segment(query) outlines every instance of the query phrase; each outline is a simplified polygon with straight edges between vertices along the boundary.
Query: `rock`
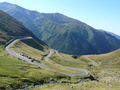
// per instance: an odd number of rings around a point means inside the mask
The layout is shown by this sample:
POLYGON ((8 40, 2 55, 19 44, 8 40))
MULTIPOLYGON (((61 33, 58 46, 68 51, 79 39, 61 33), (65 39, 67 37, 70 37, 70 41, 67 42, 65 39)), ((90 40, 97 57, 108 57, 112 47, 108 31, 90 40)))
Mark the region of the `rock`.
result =
POLYGON ((50 78, 50 81, 54 81, 54 79, 52 78, 50 78))
POLYGON ((70 86, 70 88, 73 88, 73 86, 70 86))

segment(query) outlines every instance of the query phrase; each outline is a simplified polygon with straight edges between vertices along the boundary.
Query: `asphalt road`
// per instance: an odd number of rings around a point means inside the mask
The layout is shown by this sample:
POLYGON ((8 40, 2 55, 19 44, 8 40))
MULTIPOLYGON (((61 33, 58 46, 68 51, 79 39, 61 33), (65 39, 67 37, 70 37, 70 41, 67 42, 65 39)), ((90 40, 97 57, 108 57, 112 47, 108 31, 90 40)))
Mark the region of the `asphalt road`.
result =
POLYGON ((45 61, 49 61, 49 59, 53 53, 54 51, 51 49, 47 49, 49 50, 49 54, 46 56, 45 61))
MULTIPOLYGON (((84 64, 89 65, 85 63, 82 63, 70 60, 63 57, 59 54, 57 50, 55 50, 56 54, 61 58, 68 61, 81 64, 84 64)), ((85 58, 92 62, 92 64, 96 66, 97 65, 99 65, 97 63, 89 58, 87 57, 90 55, 86 55, 85 58)))
POLYGON ((75 63, 83 64, 88 65, 88 64, 75 61, 70 60, 65 58, 61 56, 57 50, 55 50, 56 54, 61 58, 67 61, 75 63))
MULTIPOLYGON (((58 65, 59 67, 62 67, 62 68, 67 68, 67 69, 75 70, 81 72, 79 74, 65 73, 65 72, 57 71, 64 74, 69 75, 69 76, 83 76, 83 75, 87 75, 89 73, 86 70, 78 69, 77 68, 66 67, 66 66, 58 65)), ((60 56, 60 54, 57 52, 57 50, 49 49, 49 53, 48 56, 45 58, 45 61, 49 61, 49 59, 54 52, 55 51, 57 55, 63 59, 65 59, 64 57, 60 56)), ((80 62, 75 62, 75 63, 80 63, 81 64, 80 62)), ((71 60, 68 60, 68 61, 71 61, 72 62, 71 60)), ((67 59, 66 59, 67 60, 67 59)), ((74 61, 73 62, 74 62, 74 61)))
POLYGON ((97 63, 89 58, 87 57, 90 55, 86 55, 85 58, 92 62, 92 63, 94 66, 99 65, 97 63))
MULTIPOLYGON (((14 44, 16 41, 21 40, 32 39, 32 37, 23 37, 25 38, 16 39, 8 45, 5 47, 5 50, 11 55, 15 56, 15 57, 27 62, 38 66, 39 67, 46 69, 55 71, 69 76, 83 76, 88 74, 89 73, 85 70, 83 70, 75 68, 67 67, 59 65, 61 67, 73 70, 79 71, 81 73, 76 74, 63 72, 50 68, 45 65, 41 63, 35 62, 31 62, 31 60, 23 56, 22 56, 14 51, 10 49, 10 46, 14 44)), ((52 49, 49 49, 50 53, 48 55, 45 59, 47 61, 49 61, 49 59, 53 52, 52 49)))

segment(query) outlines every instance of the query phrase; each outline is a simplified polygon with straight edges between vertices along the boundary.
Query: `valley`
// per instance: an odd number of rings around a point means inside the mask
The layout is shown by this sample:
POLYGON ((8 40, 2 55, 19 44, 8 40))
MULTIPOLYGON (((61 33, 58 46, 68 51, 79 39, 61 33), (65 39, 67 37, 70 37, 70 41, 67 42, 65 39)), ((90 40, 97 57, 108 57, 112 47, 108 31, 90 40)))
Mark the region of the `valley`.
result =
MULTIPOLYGON (((63 68, 72 69, 72 71, 77 70, 75 71, 80 71, 81 74, 78 74, 66 73, 56 70, 53 69, 46 66, 45 65, 38 62, 35 62, 35 63, 31 61, 32 60, 27 58, 23 56, 22 56, 15 52, 10 49, 10 46, 17 42, 17 41, 21 40, 32 39, 32 37, 26 37, 18 39, 17 39, 12 42, 7 46, 5 48, 6 51, 10 54, 20 59, 21 60, 25 61, 29 63, 37 65, 37 66, 42 68, 51 70, 56 71, 60 73, 61 73, 71 76, 82 76, 83 74, 83 76, 88 74, 88 72, 86 71, 81 70, 74 68, 67 67, 59 65, 56 65, 63 68)), ((53 50, 51 49, 49 49, 50 53, 46 56, 45 61, 48 61, 52 54, 53 50)), ((23 51, 24 51, 24 50, 23 49, 23 51)))
POLYGON ((0 3, 0 9, 11 15, 13 17, 19 21, 27 28, 38 38, 42 40, 50 47, 59 51, 60 52, 72 55, 78 55, 95 54, 99 54, 108 53, 112 51, 116 50, 120 48, 120 40, 119 40, 112 35, 103 31, 96 29, 90 26, 85 23, 78 20, 62 14, 60 13, 43 13, 36 11, 29 10, 14 4, 3 2, 4 3, 0 3), (103 42, 104 44, 104 45, 102 44, 103 42))
POLYGON ((0 71, 1 71, 0 74, 0 90, 3 89, 13 89, 11 88, 17 89, 24 86, 29 85, 27 86, 31 85, 35 85, 40 83, 40 84, 44 83, 48 83, 50 80, 50 78, 55 78, 53 79, 58 80, 58 78, 67 78, 67 76, 50 70, 50 71, 45 69, 39 68, 39 67, 32 64, 30 64, 12 56, 5 52, 5 50, 3 50, 3 46, 1 46, 0 51, 3 53, 0 53, 0 64, 1 62, 0 68, 1 66, 0 71))
MULTIPOLYGON (((12 56, 6 53, 1 47, 1 51, 4 53, 0 55, 0 57, 2 57, 0 61, 4 66, 8 64, 10 69, 11 67, 11 75, 10 73, 8 74, 1 68, 2 71, 0 77, 1 75, 1 80, 5 78, 6 76, 7 80, 4 80, 6 84, 1 84, 1 87, 3 87, 7 85, 9 86, 5 88, 11 88, 10 84, 9 83, 11 82, 14 87, 19 87, 18 86, 20 82, 23 82, 24 84, 28 84, 29 90, 30 88, 33 90, 46 90, 44 89, 50 90, 56 90, 56 88, 60 88, 63 90, 68 90, 77 89, 75 90, 84 89, 89 89, 87 88, 94 90, 99 87, 99 89, 105 88, 103 89, 108 88, 111 90, 118 90, 119 86, 119 78, 120 80, 119 73, 120 75, 119 69, 119 53, 118 53, 120 50, 115 51, 110 53, 101 55, 90 55, 86 57, 87 56, 77 56, 77 59, 73 58, 73 55, 69 55, 57 52, 52 49, 51 48, 52 53, 50 56, 49 55, 49 52, 47 48, 43 51, 33 48, 29 43, 28 45, 24 42, 27 42, 27 40, 20 40, 22 41, 18 41, 11 46, 11 49, 20 54, 20 53, 24 51, 25 54, 32 57, 36 58, 41 61, 40 62, 44 64, 48 67, 56 69, 57 71, 58 72, 51 70, 39 68, 39 66, 33 65, 28 63, 21 60, 19 60, 12 56), (78 72, 71 70, 59 67, 58 64, 64 66, 75 68, 81 68, 88 71, 89 73, 88 75, 82 76, 72 76, 61 74, 58 71, 59 70, 63 71, 61 72, 75 73, 77 74, 78 72), (113 62, 114 60, 118 61, 118 63, 110 62, 112 64, 109 64, 105 63, 104 59, 106 59, 106 57, 103 58, 104 55, 109 55, 112 57, 108 57, 111 59, 114 55, 113 62), (98 63, 98 65, 88 66, 93 63, 92 62, 88 60, 88 58, 98 63), (20 73, 19 77, 12 74, 14 71, 14 68, 19 75, 20 73), (47 83, 49 82, 56 82, 55 84, 53 83, 47 85, 47 84, 40 86, 42 83, 47 83), (14 77, 18 78, 20 81, 22 78, 22 81, 17 82, 14 82, 15 78, 14 77), (52 77, 55 79, 52 81, 50 80, 51 76, 52 77), (45 62, 45 57, 46 59, 48 55, 49 57, 45 62), (10 61, 9 61, 11 57, 11 60, 15 60, 14 62, 10 61), (15 69, 20 69, 19 72, 15 69), (34 77, 33 81, 30 80, 34 77), (100 60, 96 59, 99 57, 100 60), (9 79, 12 80, 14 81, 10 81, 9 81, 9 79), (111 53, 112 53, 113 56, 111 56, 111 53), (4 56, 7 56, 5 59, 4 56), (5 61, 6 63, 5 65, 4 63, 5 61), (19 63, 19 64, 16 63, 20 62, 19 63), (27 75, 31 74, 30 75, 30 76, 27 75), (37 77, 34 76, 38 75, 37 76, 37 77), (36 86, 36 87, 34 86, 35 84, 36 86), (115 54, 117 53, 118 55, 115 54), (1 60, 4 60, 4 62, 3 61, 1 60), (6 62, 11 62, 9 63, 6 62), (91 79, 94 78, 93 80, 91 79), (81 83, 76 83, 79 82, 81 83), (102 61, 101 59, 102 57, 102 61), (13 72, 12 71, 13 68, 13 72), (4 76, 3 74, 4 72, 4 76)), ((39 44, 34 41, 31 41, 37 44, 39 44)), ((107 59, 108 60, 107 62, 109 62, 111 60, 107 59)))
POLYGON ((8 2, 0 3, 0 62, 0 90, 107 90, 105 89, 112 90, 119 90, 120 86, 120 43, 119 36, 114 37, 114 36, 104 31, 98 30, 78 20, 69 17, 59 13, 42 13, 35 11, 28 10, 24 8, 14 4, 6 3, 8 2))

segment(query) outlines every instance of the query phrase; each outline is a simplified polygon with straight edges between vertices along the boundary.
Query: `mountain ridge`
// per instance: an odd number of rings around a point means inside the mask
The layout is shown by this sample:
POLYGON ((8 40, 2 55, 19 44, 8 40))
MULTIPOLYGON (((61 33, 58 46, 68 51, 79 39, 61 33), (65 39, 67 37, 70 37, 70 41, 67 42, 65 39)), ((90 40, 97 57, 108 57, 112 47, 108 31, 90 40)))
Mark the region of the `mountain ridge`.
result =
POLYGON ((1 9, 12 15, 15 18, 20 21, 38 37, 38 38, 43 40, 44 41, 51 47, 58 50, 58 51, 69 54, 74 54, 78 55, 85 54, 91 54, 106 53, 110 52, 119 48, 120 48, 120 40, 118 40, 114 37, 111 35, 104 32, 99 31, 88 25, 82 22, 59 13, 40 13, 36 11, 31 11, 23 8, 21 9, 18 8, 22 8, 16 5, 14 6, 16 6, 18 10, 15 9, 13 4, 5 5, 4 3, 4 8, 2 3, 0 3, 0 9, 1 9), (7 8, 9 7, 13 8, 11 9, 7 8), (104 46, 103 44, 104 42, 104 46), (13 13, 14 12, 16 13, 13 13))
POLYGON ((5 12, 1 10, 0 11, 0 43, 1 45, 5 45, 8 41, 14 38, 22 37, 26 37, 29 36, 33 37, 34 40, 38 42, 41 47, 41 48, 45 48, 42 46, 47 46, 44 42, 40 40, 29 30, 24 26, 23 25, 23 24, 11 16, 5 12))
POLYGON ((108 31, 100 29, 97 30, 103 31, 109 34, 110 34, 120 40, 120 35, 118 35, 108 31))

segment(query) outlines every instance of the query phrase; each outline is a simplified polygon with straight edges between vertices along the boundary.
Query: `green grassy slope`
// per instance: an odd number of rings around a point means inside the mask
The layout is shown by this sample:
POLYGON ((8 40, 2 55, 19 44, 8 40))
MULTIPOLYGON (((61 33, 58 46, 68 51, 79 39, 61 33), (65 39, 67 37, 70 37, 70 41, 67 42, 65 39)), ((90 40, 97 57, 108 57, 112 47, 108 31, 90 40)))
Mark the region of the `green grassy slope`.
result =
MULTIPOLYGON (((50 78, 54 78, 54 80, 60 80, 62 78, 66 78, 68 77, 64 75, 53 71, 47 70, 40 68, 39 68, 36 66, 23 61, 19 60, 18 59, 13 57, 14 56, 7 55, 9 54, 5 52, 2 48, 4 46, 0 45, 0 53, 1 51, 0 56, 0 89, 17 89, 23 86, 30 85, 40 84, 42 83, 49 82, 50 80, 50 78)), ((43 52, 42 50, 41 52, 43 52)))
MULTIPOLYGON (((120 76, 119 78, 120 70, 119 72, 120 66, 120 49, 117 50, 109 53, 98 55, 93 55, 87 56, 91 59, 98 63, 98 66, 85 67, 87 68, 90 73, 96 77, 98 77, 98 81, 94 81, 94 80, 92 81, 88 79, 80 83, 76 84, 68 84, 64 83, 60 84, 57 84, 45 85, 31 90, 55 90, 59 88, 59 90, 85 90, 83 89, 88 90, 108 90, 106 89, 111 90, 119 90, 120 84, 119 86, 119 82, 120 76)), ((58 63, 62 63, 60 64, 69 66, 78 67, 78 65, 74 66, 73 61, 72 63, 67 61, 65 61, 59 58, 54 55, 51 59, 56 62, 58 63)), ((81 59, 86 61, 87 59, 85 60, 84 56, 79 57, 78 55, 78 58, 76 60, 72 59, 71 55, 60 54, 62 55, 62 56, 72 60, 74 61, 78 61, 80 57, 81 59)), ((84 66, 81 67, 85 68, 84 66)))
MULTIPOLYGON (((93 76, 98 77, 99 82, 97 81, 92 81, 89 79, 85 79, 84 82, 77 84, 73 84, 74 81, 75 82, 76 82, 82 79, 82 81, 84 77, 69 77, 65 75, 55 72, 48 70, 43 69, 25 62, 17 59, 12 56, 8 55, 2 48, 3 47, 1 44, 0 51, 0 72, 0 88, 3 89, 10 89, 12 88, 17 89, 21 86, 30 85, 41 84, 39 83, 49 82, 51 77, 54 78, 55 81, 68 82, 72 82, 73 83, 68 83, 54 84, 42 86, 41 86, 32 90, 51 90, 51 89, 55 90, 59 88, 59 89, 64 90, 68 89, 69 90, 73 89, 77 90, 82 89, 96 90, 97 89, 99 90, 104 89, 119 90, 119 83, 118 85, 119 79, 119 63, 115 64, 115 63, 111 61, 116 61, 116 58, 119 58, 119 54, 120 50, 106 54, 105 57, 103 54, 101 57, 104 56, 104 58, 101 58, 98 56, 96 55, 94 56, 92 55, 88 57, 100 64, 97 66, 87 67, 89 66, 76 64, 72 62, 67 62, 55 55, 54 54, 51 58, 52 61, 53 59, 54 67, 56 63, 68 66, 70 67, 83 68, 88 70, 90 74, 95 75, 93 76), (100 61, 103 59, 108 61, 106 63, 110 61, 109 65, 105 65, 104 61, 100 61), (107 59, 105 58, 109 57, 109 59, 107 59), (99 89, 97 88, 95 87, 99 87, 99 89), (98 59, 100 58, 100 60, 98 59), (110 83, 107 83, 108 82, 110 83)), ((40 50, 33 48, 29 43, 28 45, 20 41, 13 45, 12 48, 13 49, 19 53, 24 51, 25 54, 42 61, 44 64, 44 58, 48 52, 44 48, 44 51, 39 49, 40 50)), ((64 57, 66 57, 66 58, 81 62, 80 61, 85 60, 78 56, 77 60, 76 59, 72 59, 71 55, 60 54, 64 57), (78 60, 80 59, 78 58, 82 59, 82 60, 78 60)), ((50 65, 51 65, 51 68, 53 64, 47 64, 50 65)), ((36 46, 38 44, 34 42, 36 46)), ((87 60, 84 61, 87 62, 87 60)), ((23 41, 26 42, 28 41, 23 41)), ((84 57, 83 55, 82 57, 84 57)), ((119 59, 118 60, 119 62, 119 59)))
MULTIPOLYGON (((19 53, 23 52, 25 55, 30 56, 32 57, 30 58, 34 58, 38 60, 42 63, 46 64, 48 67, 61 71, 71 73, 80 73, 78 71, 72 70, 71 72, 71 69, 67 69, 56 66, 58 65, 53 62, 47 62, 43 59, 45 59, 45 56, 47 56, 49 52, 47 51, 49 50, 45 49, 44 50, 40 48, 39 47, 39 49, 34 47, 29 44, 26 44, 27 41, 26 40, 22 41, 24 40, 21 41, 23 42, 19 41, 12 46, 11 48, 15 51, 19 53)), ((35 44, 34 45, 41 47, 38 45, 40 44, 38 44, 33 40, 29 40, 29 42, 33 41, 31 42, 35 44)))
MULTIPOLYGON (((45 43, 39 40, 26 28, 19 22, 13 18, 9 15, 2 11, 0 11, 0 24, 2 24, 2 26, 0 28, 0 35, 3 35, 1 36, 0 37, 0 73, 0 89, 6 90, 17 89, 23 86, 27 86, 31 85, 33 86, 37 84, 39 84, 46 83, 52 81, 49 79, 54 78, 54 79, 55 82, 60 81, 62 82, 64 79, 64 82, 76 82, 76 80, 72 81, 69 81, 69 80, 71 77, 61 74, 57 72, 52 71, 43 69, 38 67, 38 66, 33 65, 20 60, 14 57, 9 55, 3 48, 4 44, 5 44, 10 40, 17 37, 22 36, 32 36, 33 38, 33 40, 23 40, 24 44, 22 42, 18 42, 18 44, 13 45, 13 49, 17 51, 19 53, 23 52, 28 55, 33 56, 31 57, 36 58, 39 60, 43 60, 44 58, 48 53, 47 48, 48 48, 45 43)), ((71 72, 71 70, 63 70, 63 68, 60 70, 71 72)))
POLYGON ((83 54, 104 53, 109 52, 113 50, 118 49, 120 46, 120 41, 116 39, 112 36, 104 32, 96 30, 93 28, 81 22, 57 13, 58 14, 54 13, 56 14, 42 14, 46 17, 42 17, 42 22, 40 17, 35 22, 37 23, 39 30, 39 31, 42 35, 43 36, 38 38, 42 38, 47 44, 53 48, 57 49, 62 52, 72 54, 79 54, 77 55, 83 54), (104 45, 102 44, 103 42, 104 44, 104 45))
MULTIPOLYGON (((29 85, 32 86, 38 84, 46 83, 51 81, 50 78, 53 78, 55 82, 66 82, 73 83, 78 81, 78 78, 82 78, 85 76, 81 77, 71 77, 61 74, 57 72, 52 71, 40 68, 39 67, 28 63, 20 60, 11 56, 6 52, 4 51, 3 46, 4 45, 0 45, 0 72, 0 89, 17 89, 23 86, 29 85)), ((29 44, 27 40, 21 40, 23 41, 19 41, 13 45, 12 45, 11 49, 15 50, 18 54, 19 53, 23 52, 25 55, 30 56, 33 58, 37 59, 41 62, 51 67, 52 68, 65 72, 72 73, 78 73, 78 72, 73 70, 73 71, 59 67, 53 62, 45 62, 44 60, 45 56, 49 53, 47 49, 46 48, 42 49, 40 44, 33 40, 32 40, 28 41, 34 43, 37 47, 39 46, 40 48, 36 48, 33 46, 34 45, 30 43, 29 44)))
MULTIPOLYGON (((59 89, 64 90, 70 90, 74 89, 76 90, 83 89, 96 90, 96 89, 100 90, 102 89, 119 90, 119 68, 119 63, 113 62, 115 61, 119 61, 119 54, 120 50, 117 50, 117 51, 106 54, 100 55, 92 55, 88 57, 92 59, 95 61, 100 64, 97 66, 87 67, 86 65, 82 65, 76 64, 72 62, 67 62, 55 55, 52 56, 51 59, 55 65, 55 62, 59 64, 65 65, 71 67, 83 68, 88 70, 90 74, 95 75, 93 76, 98 77, 99 82, 95 81, 90 81, 92 80, 87 79, 83 82, 78 84, 66 83, 53 84, 49 85, 41 86, 37 88, 33 89, 34 90, 55 90, 59 88, 59 89), (103 61, 106 60, 105 62, 103 61)), ((21 61, 17 59, 12 56, 8 55, 2 48, 3 47, 1 44, 0 49, 0 72, 0 89, 17 89, 22 86, 30 85, 41 84, 39 83, 49 82, 51 77, 54 78, 55 81, 68 82, 76 82, 84 78, 85 77, 69 77, 59 73, 48 70, 43 69, 25 62, 21 61)), ((48 52, 44 48, 44 51, 39 49, 39 50, 32 47, 30 44, 26 45, 26 44, 19 41, 19 42, 12 46, 12 50, 13 49, 19 53, 24 51, 25 54, 36 58, 44 63, 43 57, 44 58, 48 52)), ((64 57, 74 60, 70 55, 60 54, 64 57)), ((80 57, 78 56, 77 60, 74 61, 78 61, 80 57)), ((34 42, 35 45, 39 45, 38 44, 34 42)), ((79 62, 83 62, 81 59, 79 62)), ((29 41, 25 41, 23 42, 27 42, 29 41)), ((84 61, 87 62, 87 60, 84 61)), ((47 64, 50 65, 52 64, 47 64)))
POLYGON ((90 58, 98 62, 102 62, 100 63, 105 64, 110 65, 108 64, 112 65, 110 64, 116 65, 120 65, 120 49, 119 49, 117 50, 116 50, 112 52, 106 54, 94 55, 89 56, 89 58, 90 58))

